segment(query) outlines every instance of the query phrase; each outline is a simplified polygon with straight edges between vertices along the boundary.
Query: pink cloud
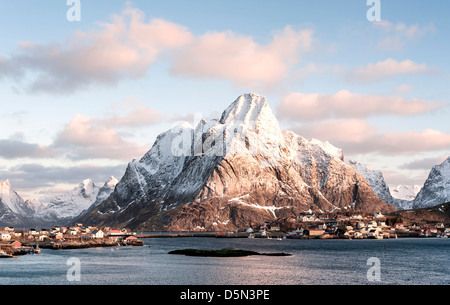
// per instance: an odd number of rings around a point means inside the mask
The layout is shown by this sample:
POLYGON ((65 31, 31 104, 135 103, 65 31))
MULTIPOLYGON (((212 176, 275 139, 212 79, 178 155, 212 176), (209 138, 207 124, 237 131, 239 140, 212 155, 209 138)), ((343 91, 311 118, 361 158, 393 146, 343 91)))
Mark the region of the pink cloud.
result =
POLYGON ((391 133, 379 135, 374 138, 374 146, 377 145, 380 151, 389 154, 416 154, 419 152, 445 150, 450 148, 450 134, 444 133, 440 131, 432 129, 427 129, 423 131, 415 131, 391 133))
POLYGON ((351 82, 362 83, 366 83, 373 82, 400 75, 424 74, 428 74, 436 71, 436 69, 431 68, 424 64, 417 64, 410 60, 405 60, 400 62, 396 60, 390 58, 386 60, 378 62, 374 64, 370 63, 364 67, 359 67, 351 71, 345 76, 346 80, 351 82))
POLYGON ((78 114, 72 118, 72 119, 57 136, 53 144, 53 146, 65 152, 70 159, 80 160, 81 159, 112 159, 129 160, 135 158, 144 154, 150 148, 141 146, 133 142, 123 139, 116 129, 102 125, 101 120, 78 114))
POLYGON ((334 94, 313 94, 293 93, 286 96, 282 99, 278 107, 278 113, 279 117, 294 120, 314 120, 333 117, 338 118, 357 118, 368 117, 376 115, 389 115, 408 116, 420 114, 432 111, 446 106, 445 103, 435 101, 429 102, 419 99, 407 99, 400 97, 393 97, 377 95, 365 95, 352 93, 346 90, 342 90, 334 94))
POLYGON ((362 143, 368 138, 376 135, 376 128, 371 125, 367 122, 363 120, 354 119, 346 120, 340 120, 330 119, 295 128, 294 131, 303 136, 309 138, 315 138, 328 141, 332 143, 340 144, 347 143, 362 143))
POLYGON ((168 119, 168 116, 154 109, 150 108, 138 99, 132 98, 128 98, 124 104, 119 104, 113 105, 114 112, 107 117, 99 120, 101 121, 102 125, 115 128, 120 127, 138 127, 151 125, 160 122, 160 121, 168 119))
POLYGON ((195 36, 185 26, 161 19, 146 20, 143 12, 128 5, 120 15, 113 15, 110 22, 99 23, 98 29, 87 31, 77 31, 63 43, 50 43, 46 44, 27 42, 20 43, 18 52, 10 57, 0 57, 0 76, 16 79, 29 92, 38 92, 67 93, 98 84, 113 85, 125 79, 139 79, 145 77, 153 64, 160 60, 167 60, 172 67, 170 71, 176 75, 203 78, 216 78, 229 80, 239 86, 250 86, 272 85, 285 79, 302 54, 312 50, 315 41, 312 30, 294 30, 290 25, 274 33, 272 40, 266 44, 257 43, 253 37, 240 35, 230 31, 220 32, 208 32, 202 35, 195 36), (30 74, 38 76, 27 78, 30 74))
POLYGON ((428 129, 421 131, 396 132, 382 133, 369 123, 363 120, 349 119, 351 120, 326 120, 304 125, 292 129, 297 133, 307 138, 316 138, 323 141, 328 141, 334 145, 343 149, 345 154, 353 155, 369 153, 379 153, 386 156, 407 155, 416 155, 423 152, 436 152, 450 149, 450 135, 434 129, 428 129))
POLYGON ((112 113, 105 117, 101 118, 90 117, 85 115, 79 114, 75 115, 64 127, 57 135, 52 147, 56 148, 73 159, 81 159, 85 158, 92 159, 102 158, 111 159, 129 160, 141 156, 150 149, 149 147, 143 146, 127 139, 127 133, 122 132, 122 128, 130 128, 148 126, 159 122, 166 119, 166 116, 147 106, 140 101, 136 99, 129 98, 124 104, 114 105, 112 113))
POLYGON ((160 19, 153 19, 148 22, 144 20, 144 14, 139 10, 128 6, 120 15, 113 15, 111 23, 99 23, 99 29, 85 32, 77 31, 63 43, 42 44, 27 42, 19 43, 19 52, 8 59, 2 58, 0 62, 0 74, 7 75, 11 77, 22 77, 31 71, 37 72, 38 76, 27 85, 26 89, 32 92, 47 91, 57 93, 65 93, 87 87, 93 84, 115 84, 123 79, 136 79, 144 77, 150 67, 163 53, 167 53, 188 43, 192 40, 192 35, 186 27, 160 19))
POLYGON ((238 35, 232 32, 209 32, 199 37, 179 54, 175 60, 172 72, 177 75, 184 75, 205 78, 215 78, 231 80, 235 85, 244 86, 269 85, 281 81, 287 76, 291 66, 299 61, 301 53, 311 50, 313 43, 313 30, 294 31, 289 25, 282 30, 275 34, 272 41, 266 45, 257 44, 252 37, 238 35))

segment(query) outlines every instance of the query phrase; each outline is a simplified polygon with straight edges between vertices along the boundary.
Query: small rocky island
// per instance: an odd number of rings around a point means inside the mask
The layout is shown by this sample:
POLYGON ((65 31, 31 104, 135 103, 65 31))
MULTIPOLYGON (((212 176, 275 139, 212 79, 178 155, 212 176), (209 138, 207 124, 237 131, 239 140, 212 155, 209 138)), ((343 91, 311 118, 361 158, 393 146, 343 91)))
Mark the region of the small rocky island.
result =
POLYGON ((242 257, 258 255, 263 256, 291 256, 291 254, 285 253, 259 253, 254 251, 244 250, 233 248, 225 248, 220 250, 205 250, 191 249, 177 250, 171 251, 167 254, 182 255, 188 256, 211 257, 242 257))

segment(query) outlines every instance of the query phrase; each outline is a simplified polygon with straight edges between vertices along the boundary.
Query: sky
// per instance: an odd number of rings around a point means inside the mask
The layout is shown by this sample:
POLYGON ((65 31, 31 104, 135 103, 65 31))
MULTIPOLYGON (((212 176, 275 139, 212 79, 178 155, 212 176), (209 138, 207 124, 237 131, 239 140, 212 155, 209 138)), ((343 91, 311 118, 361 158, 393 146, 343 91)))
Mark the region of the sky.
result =
POLYGON ((343 149, 346 160, 352 159, 382 172, 389 185, 423 185, 431 167, 444 161, 450 154, 450 63, 447 58, 450 53, 450 2, 443 0, 427 1, 415 0, 287 1, 223 0, 113 1, 0 0, 0 180, 9 179, 13 188, 26 199, 45 199, 56 193, 70 189, 88 177, 101 184, 111 176, 121 179, 129 161, 141 158, 151 147, 158 135, 182 120, 194 123, 194 117, 218 117, 240 94, 254 92, 266 96, 282 127, 309 139, 316 138, 343 149))

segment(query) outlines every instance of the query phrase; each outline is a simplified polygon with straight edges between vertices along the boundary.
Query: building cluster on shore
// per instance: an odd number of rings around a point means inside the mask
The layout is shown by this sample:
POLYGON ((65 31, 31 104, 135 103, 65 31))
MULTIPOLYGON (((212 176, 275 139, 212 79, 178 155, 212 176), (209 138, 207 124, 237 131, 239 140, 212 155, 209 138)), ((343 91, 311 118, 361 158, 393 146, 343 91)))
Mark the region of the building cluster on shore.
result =
POLYGON ((91 246, 108 246, 120 244, 121 245, 140 245, 143 243, 136 237, 136 233, 133 233, 126 229, 119 229, 107 227, 103 228, 92 226, 86 226, 78 224, 70 227, 64 227, 56 226, 49 229, 42 228, 38 229, 32 228, 24 230, 20 230, 13 227, 0 228, 0 256, 6 257, 15 254, 28 254, 39 245, 42 247, 47 247, 52 249, 81 248, 91 246))
POLYGON ((369 215, 354 214, 352 215, 339 215, 304 213, 295 219, 291 218, 273 222, 269 222, 256 226, 252 226, 246 229, 239 230, 238 234, 247 234, 251 237, 277 237, 284 236, 288 238, 312 238, 331 239, 335 238, 354 239, 364 239, 368 238, 379 239, 405 237, 441 237, 445 238, 450 237, 450 227, 446 227, 443 223, 428 224, 424 223, 415 223, 407 224, 402 222, 398 222, 398 219, 387 217, 380 213, 369 215))

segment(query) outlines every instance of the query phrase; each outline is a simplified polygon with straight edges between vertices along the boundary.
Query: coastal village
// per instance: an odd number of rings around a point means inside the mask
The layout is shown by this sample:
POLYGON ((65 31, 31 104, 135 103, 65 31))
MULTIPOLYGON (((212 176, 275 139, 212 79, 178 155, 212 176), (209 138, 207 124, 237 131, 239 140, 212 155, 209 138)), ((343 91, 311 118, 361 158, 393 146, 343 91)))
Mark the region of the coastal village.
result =
POLYGON ((135 236, 137 235, 126 229, 107 228, 101 228, 93 226, 85 226, 82 224, 78 224, 70 227, 64 227, 56 226, 49 229, 42 228, 40 229, 31 228, 27 230, 18 230, 12 227, 0 228, 0 258, 36 253, 40 253, 41 249, 49 249, 58 250, 100 247, 125 246, 142 246, 143 242, 135 236))
POLYGON ((376 239, 425 237, 446 238, 450 237, 450 226, 440 223, 407 223, 399 222, 399 219, 386 216, 380 213, 363 215, 359 214, 346 215, 305 213, 295 218, 290 218, 251 226, 239 229, 233 232, 206 232, 200 228, 194 232, 160 232, 160 234, 140 235, 127 229, 122 229, 106 227, 102 228, 80 224, 68 227, 55 226, 50 229, 39 229, 31 228, 27 230, 18 230, 12 227, 0 228, 0 257, 11 257, 24 254, 39 253, 41 248, 58 250, 97 247, 120 246, 142 246, 143 242, 138 238, 177 237, 259 238, 296 239, 376 239))
POLYGON ((274 222, 267 222, 262 225, 254 227, 249 227, 245 231, 251 237, 272 237, 314 239, 380 239, 413 237, 439 237, 446 238, 450 237, 450 226, 443 223, 404 223, 401 219, 384 215, 382 213, 368 214, 353 214, 349 215, 341 214, 322 214, 304 213, 295 219, 291 218, 281 220, 274 222))

